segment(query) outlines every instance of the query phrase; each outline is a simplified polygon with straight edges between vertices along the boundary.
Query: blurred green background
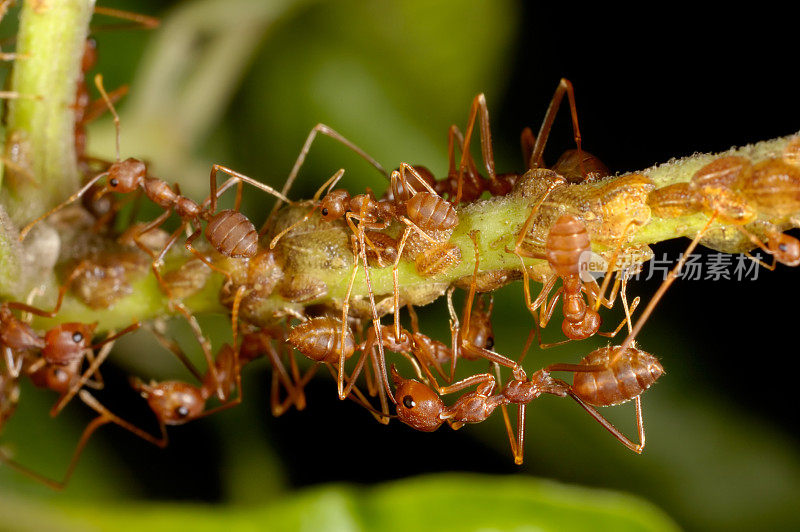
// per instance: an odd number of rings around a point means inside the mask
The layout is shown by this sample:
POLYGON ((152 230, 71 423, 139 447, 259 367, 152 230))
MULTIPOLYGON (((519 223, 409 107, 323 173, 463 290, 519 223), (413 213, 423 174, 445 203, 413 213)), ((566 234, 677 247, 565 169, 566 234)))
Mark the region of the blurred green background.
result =
MULTIPOLYGON (((500 416, 456 432, 416 433, 401 425, 381 426, 356 406, 336 400, 333 382, 320 377, 308 387, 308 410, 273 419, 268 412, 269 371, 261 363, 245 372, 245 404, 218 416, 172 429, 169 450, 154 449, 117 428, 104 428, 93 438, 68 489, 58 494, 0 466, 0 529, 205 527, 297 529, 652 529, 673 528, 742 530, 800 528, 800 445, 793 386, 776 369, 790 374, 795 365, 796 271, 781 267, 775 272, 760 271, 758 281, 677 282, 640 337, 641 347, 659 356, 668 374, 643 396, 648 445, 642 457, 627 451, 573 403, 544 397, 529 409, 525 466, 514 467, 500 416)), ((132 92, 121 102, 123 154, 149 159, 152 173, 181 184, 186 195, 204 197, 211 163, 221 163, 280 187, 310 129, 320 121, 335 128, 391 169, 402 161, 426 165, 440 175, 446 169, 447 129, 452 122, 464 127, 472 97, 482 91, 488 96, 498 169, 521 170, 519 132, 527 125, 537 128, 560 77, 568 77, 575 86, 585 148, 601 157, 613 171, 635 170, 697 151, 712 151, 792 133, 799 125, 789 24, 772 13, 748 13, 747 19, 662 10, 646 20, 634 20, 633 13, 506 1, 479 2, 255 0, 204 0, 170 3, 151 0, 101 3, 161 17, 164 24, 156 31, 102 30, 114 20, 97 18, 98 67, 109 89, 128 82, 132 92)), ((3 432, 2 445, 39 471, 59 477, 89 414, 76 405, 55 421, 45 415, 53 397, 26 386, 18 412, 3 432)), ((159 350, 145 334, 121 342, 102 402, 149 429, 154 423, 126 385, 126 375, 186 378, 170 355, 141 357, 159 350)), ((343 184, 351 190, 383 189, 382 177, 342 146, 322 137, 314 146, 291 198, 307 197, 340 166, 348 169, 343 184)), ((498 351, 517 356, 532 323, 517 282, 497 292, 494 319, 498 351)), ((526 368, 533 370, 552 362, 575 362, 604 341, 595 340, 528 354, 526 368)), ((89 129, 90 154, 113 156, 113 125, 101 119, 89 129)), ((421 310, 425 333, 447 340, 447 315, 441 302, 421 310)), ((550 162, 573 143, 567 114, 559 117, 546 156, 550 162)), ((273 200, 252 191, 243 210, 253 219, 264 218, 273 200)), ((632 404, 602 411, 628 433, 634 433, 632 404)), ((654 251, 674 261, 686 241, 658 245, 654 251)), ((636 282, 630 293, 646 297, 658 287, 656 280, 636 282)), ((207 317, 204 326, 222 331, 216 341, 225 342, 223 318, 207 317)), ((5 35, 14 34, 14 12, 3 21, 5 35)))

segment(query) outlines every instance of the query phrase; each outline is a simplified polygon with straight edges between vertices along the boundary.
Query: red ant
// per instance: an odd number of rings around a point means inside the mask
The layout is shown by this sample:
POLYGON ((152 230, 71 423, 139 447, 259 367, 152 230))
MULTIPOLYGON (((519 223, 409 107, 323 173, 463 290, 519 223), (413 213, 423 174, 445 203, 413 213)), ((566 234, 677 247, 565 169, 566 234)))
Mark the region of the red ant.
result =
MULTIPOLYGON (((543 197, 534 207, 518 236, 514 250, 507 250, 520 258, 525 298, 530 312, 536 317, 535 311, 541 308, 538 326, 544 328, 553 314, 558 299, 563 293, 563 315, 562 330, 568 340, 581 340, 597 334, 614 337, 624 325, 624 320, 613 332, 598 332, 602 320, 597 311, 600 305, 612 308, 620 285, 619 277, 608 299, 604 296, 627 232, 625 230, 607 269, 602 287, 598 287, 594 280, 586 286, 581 278, 581 267, 591 252, 591 244, 586 226, 581 219, 572 214, 562 214, 550 228, 544 246, 544 255, 523 248, 523 242, 532 225, 539 206, 554 188, 563 185, 560 176, 552 181, 543 197), (552 272, 544 282, 540 293, 535 300, 531 299, 528 271, 523 261, 523 256, 546 259, 552 272), (560 277, 564 283, 548 301, 548 297, 560 277), (583 298, 583 291, 590 297, 590 305, 583 298)), ((621 280, 624 307, 628 316, 638 306, 639 298, 635 299, 629 310, 626 298, 627 277, 623 274, 621 280)), ((542 347, 550 347, 564 342, 546 344, 542 347)))
MULTIPOLYGON (((514 174, 496 174, 492 147, 488 108, 484 94, 480 93, 473 100, 464 137, 460 143, 462 147, 462 155, 457 174, 454 170, 453 147, 453 137, 461 138, 457 128, 451 126, 449 147, 450 169, 447 182, 450 186, 445 190, 452 196, 454 205, 464 201, 473 201, 479 198, 483 190, 489 190, 492 195, 504 195, 509 193, 519 176, 514 174), (471 137, 478 117, 483 158, 489 182, 485 183, 474 167, 469 148, 471 137)), ((581 137, 578 122, 573 85, 567 80, 562 78, 552 98, 537 136, 533 136, 532 131, 528 128, 524 129, 521 136, 521 142, 527 170, 545 167, 543 160, 543 153, 556 115, 564 95, 568 96, 575 140, 577 150, 567 150, 551 168, 570 181, 582 181, 588 178, 594 180, 608 175, 608 170, 596 157, 582 150, 581 137)))
MULTIPOLYGON (((320 316, 303 321, 290 330, 287 342, 304 355, 318 364, 324 364, 337 381, 342 378, 346 384, 340 397, 349 397, 357 403, 369 410, 380 423, 387 423, 390 417, 383 387, 383 382, 378 376, 376 385, 380 394, 382 411, 378 411, 372 407, 362 393, 354 383, 364 363, 360 361, 350 378, 341 377, 344 373, 343 360, 350 357, 357 349, 361 350, 361 346, 356 346, 355 337, 349 326, 341 326, 338 318, 327 316, 320 316), (350 396, 351 390, 356 397, 350 396), (338 364, 337 370, 332 369, 338 364), (344 336, 340 335, 344 330, 344 336)), ((379 356, 377 360, 373 358, 376 374, 380 373, 383 360, 379 356)), ((303 378, 301 383, 305 384, 316 369, 315 364, 303 378)), ((374 335, 375 325, 373 324, 372 331, 374 335)))
POLYGON ((645 442, 640 395, 663 374, 663 369, 655 357, 635 348, 626 348, 621 356, 619 347, 605 347, 592 352, 578 364, 554 364, 527 377, 521 367, 514 371, 514 378, 506 384, 498 394, 494 394, 497 379, 489 373, 476 375, 440 389, 438 394, 421 382, 404 379, 392 368, 398 419, 420 431, 434 431, 446 421, 456 430, 465 423, 478 423, 488 418, 498 406, 503 407, 509 404, 519 404, 517 432, 515 437, 508 418, 504 416, 516 464, 523 463, 525 410, 528 403, 545 393, 563 397, 571 397, 616 438, 633 452, 642 453, 645 442), (634 443, 590 406, 611 406, 630 401, 635 400, 639 443, 634 443), (477 384, 477 390, 463 395, 451 406, 446 406, 438 395, 456 392, 477 384), (572 385, 550 376, 553 371, 575 372, 575 379, 572 385), (614 351, 616 358, 610 356, 614 351))

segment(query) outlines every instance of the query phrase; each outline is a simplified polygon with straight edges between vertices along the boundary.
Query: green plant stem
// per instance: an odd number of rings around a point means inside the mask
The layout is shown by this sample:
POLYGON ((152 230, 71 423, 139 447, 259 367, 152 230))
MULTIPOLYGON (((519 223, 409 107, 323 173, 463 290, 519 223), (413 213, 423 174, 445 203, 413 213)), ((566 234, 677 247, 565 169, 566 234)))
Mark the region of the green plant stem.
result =
MULTIPOLYGON (((461 248, 462 262, 434 277, 423 277, 418 274, 412 261, 400 261, 399 284, 406 301, 416 305, 426 304, 440 297, 452 283, 471 276, 476 263, 470 232, 480 230, 479 249, 480 271, 520 270, 520 259, 505 248, 513 248, 517 235, 538 198, 515 194, 474 203, 459 210, 460 223, 448 241, 461 248)), ((328 223, 312 217, 304 226, 283 238, 275 250, 284 260, 285 281, 293 276, 304 275, 301 285, 322 282, 327 289, 325 294, 310 301, 289 302, 276 290, 264 297, 241 315, 253 323, 268 323, 288 310, 301 311, 309 304, 321 304, 340 309, 353 266, 353 255, 350 245, 350 230, 342 223, 328 223)), ((111 308, 98 311, 89 309, 70 296, 57 321, 98 321, 100 330, 119 327, 131 322, 131 315, 138 319, 150 319, 169 314, 166 300, 150 274, 136 281, 133 294, 121 300, 111 308)), ((687 235, 694 235, 708 219, 703 215, 692 215, 674 219, 652 217, 629 233, 629 246, 647 245, 687 235)), ((696 170, 720 154, 702 154, 674 161, 642 171, 658 187, 689 180, 696 170)), ((570 185, 562 203, 546 203, 540 208, 552 210, 554 214, 566 211, 579 211, 589 218, 598 214, 585 205, 585 198, 594 194, 599 184, 570 185)), ((227 311, 219 302, 220 275, 214 274, 205 287, 185 302, 192 312, 227 311)), ((383 311, 388 310, 393 287, 391 266, 370 269, 373 292, 383 311)), ((785 137, 726 152, 745 155, 754 162, 779 155, 791 137, 785 137)), ((351 295, 351 308, 365 314, 367 293, 363 272, 361 268, 356 276, 351 295)), ((276 226, 289 223, 307 211, 308 207, 290 207, 282 210, 276 226)), ((746 248, 736 230, 723 231, 732 236, 726 245, 736 252, 746 248)), ((606 190, 627 179, 630 174, 604 180, 600 185, 606 190)), ((612 241, 600 242, 592 235, 596 251, 609 251, 612 241)), ((531 269, 544 265, 542 260, 525 258, 524 263, 531 269)), ((190 256, 174 257, 176 265, 190 256)), ((769 220, 781 227, 786 220, 769 220)), ((546 227, 541 227, 539 237, 544 238, 546 227)))
POLYGON ((73 107, 89 23, 94 7, 94 0, 62 0, 51 2, 29 0, 24 3, 21 13, 17 53, 23 57, 16 61, 11 81, 11 90, 19 94, 19 98, 10 100, 7 120, 6 155, 14 164, 6 167, 3 198, 10 217, 17 224, 23 223, 53 207, 78 188, 79 180, 75 151, 74 130, 75 115, 73 107))

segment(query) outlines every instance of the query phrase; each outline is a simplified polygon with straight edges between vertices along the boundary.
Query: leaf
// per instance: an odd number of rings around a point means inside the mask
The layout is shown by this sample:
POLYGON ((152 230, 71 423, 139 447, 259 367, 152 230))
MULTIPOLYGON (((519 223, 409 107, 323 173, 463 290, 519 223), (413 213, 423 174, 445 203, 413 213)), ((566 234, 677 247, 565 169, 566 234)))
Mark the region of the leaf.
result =
POLYGON ((533 478, 447 474, 421 477, 365 488, 348 485, 332 485, 305 490, 267 505, 254 507, 225 507, 190 505, 136 504, 126 506, 66 505, 40 510, 29 504, 23 516, 8 520, 14 514, 4 496, 0 502, 0 519, 12 530, 28 527, 57 525, 62 529, 164 530, 169 529, 216 530, 223 528, 228 531, 263 529, 278 530, 370 530, 393 531, 424 530, 556 530, 560 531, 581 530, 649 531, 676 530, 676 525, 656 507, 633 496, 610 491, 581 488, 533 478))

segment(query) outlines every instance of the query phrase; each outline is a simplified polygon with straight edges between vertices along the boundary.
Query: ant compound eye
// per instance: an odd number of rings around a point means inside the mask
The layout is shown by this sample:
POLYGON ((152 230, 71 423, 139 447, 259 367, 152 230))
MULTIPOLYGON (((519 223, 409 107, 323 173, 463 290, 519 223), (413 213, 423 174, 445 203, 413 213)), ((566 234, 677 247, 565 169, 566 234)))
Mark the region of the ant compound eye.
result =
POLYGON ((186 405, 182 405, 178 407, 177 407, 175 411, 176 415, 181 418, 184 418, 188 416, 190 412, 189 411, 188 407, 184 406, 186 405))
POLYGON ((408 395, 405 395, 402 401, 404 406, 409 409, 413 409, 416 405, 415 401, 414 401, 412 396, 408 395))
POLYGON ((82 333, 78 332, 74 332, 72 336, 72 340, 76 343, 79 343, 83 341, 84 337, 82 333))
POLYGON ((113 187, 117 187, 119 185, 119 181, 117 178, 113 178, 109 180, 109 186, 113 187))
POLYGON ((327 208, 322 208, 321 211, 322 216, 328 216, 329 212, 327 208))
POLYGON ((778 245, 778 249, 783 252, 784 252, 788 251, 788 246, 784 243, 782 243, 778 245))
POLYGON ((486 345, 486 349, 492 349, 494 346, 494 338, 490 336, 490 337, 487 338, 486 345))

